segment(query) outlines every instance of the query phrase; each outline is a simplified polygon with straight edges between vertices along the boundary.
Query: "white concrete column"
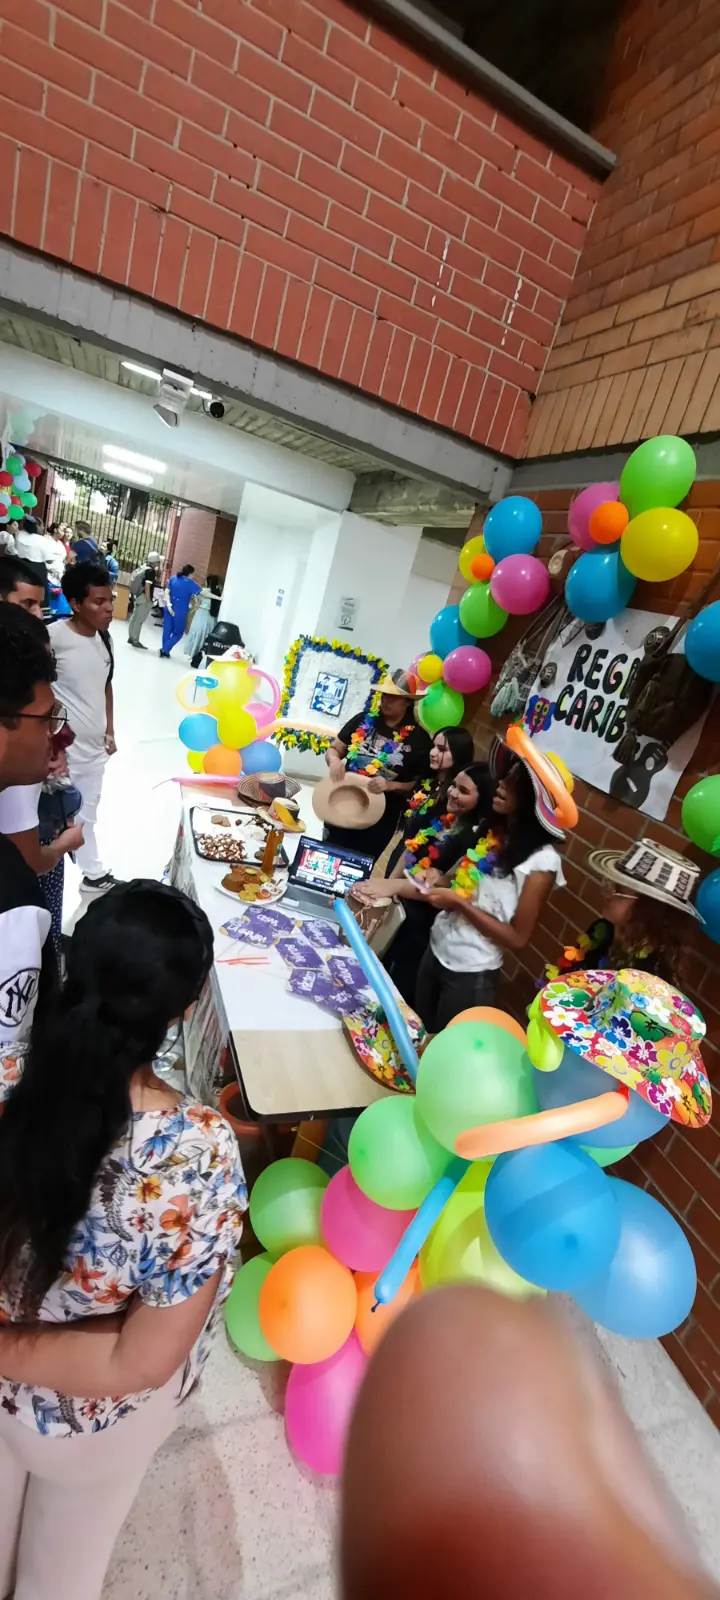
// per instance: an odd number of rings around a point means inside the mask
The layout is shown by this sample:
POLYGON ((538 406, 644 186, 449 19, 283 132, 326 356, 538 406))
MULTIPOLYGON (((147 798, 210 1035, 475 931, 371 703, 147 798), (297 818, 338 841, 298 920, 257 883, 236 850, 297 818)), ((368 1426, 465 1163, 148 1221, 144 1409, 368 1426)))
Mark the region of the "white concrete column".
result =
POLYGON ((346 511, 341 517, 339 531, 316 623, 316 632, 329 638, 336 637, 385 658, 392 668, 409 664, 399 656, 400 629, 399 618, 422 534, 420 526, 387 526, 346 511), (353 631, 341 630, 341 601, 346 597, 355 601, 353 631))

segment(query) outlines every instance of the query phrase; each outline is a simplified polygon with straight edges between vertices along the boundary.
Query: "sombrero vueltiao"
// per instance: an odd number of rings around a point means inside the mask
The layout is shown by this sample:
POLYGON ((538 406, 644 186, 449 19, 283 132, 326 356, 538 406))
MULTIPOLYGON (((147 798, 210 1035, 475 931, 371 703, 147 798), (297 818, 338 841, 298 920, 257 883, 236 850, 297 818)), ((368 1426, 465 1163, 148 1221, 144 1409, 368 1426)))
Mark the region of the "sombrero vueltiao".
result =
POLYGON ((671 985, 647 973, 624 968, 614 973, 601 970, 578 971, 548 983, 539 995, 537 1003, 544 1023, 557 1035, 562 1044, 642 1096, 652 1106, 672 1121, 699 1128, 709 1121, 712 1107, 710 1084, 699 1051, 706 1029, 702 1016, 690 1000, 671 985))
POLYGON ((410 700, 415 700, 421 698, 427 693, 428 685, 423 683, 414 673, 397 670, 390 674, 389 670, 373 688, 373 694, 381 694, 402 696, 410 700))
POLYGON ((702 869, 690 860, 648 838, 643 838, 625 851, 613 850, 597 850, 590 853, 587 865, 595 876, 618 887, 627 895, 638 895, 647 897, 676 908, 697 919, 698 915, 691 898, 697 886, 702 869))
POLYGON ((291 799, 300 792, 301 784, 293 778, 287 777, 281 770, 244 776, 239 779, 237 791, 238 797, 247 800, 253 804, 266 806, 276 799, 291 799))

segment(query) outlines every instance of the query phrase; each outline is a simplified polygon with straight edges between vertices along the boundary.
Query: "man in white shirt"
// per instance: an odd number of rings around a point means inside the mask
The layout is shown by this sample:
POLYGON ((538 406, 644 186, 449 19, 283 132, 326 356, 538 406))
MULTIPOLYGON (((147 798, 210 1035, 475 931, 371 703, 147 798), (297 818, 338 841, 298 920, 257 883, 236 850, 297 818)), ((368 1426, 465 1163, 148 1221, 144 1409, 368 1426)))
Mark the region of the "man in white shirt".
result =
POLYGON ((103 864, 98 851, 95 828, 107 758, 115 752, 112 679, 113 655, 108 630, 112 615, 112 595, 107 568, 89 563, 80 563, 65 570, 61 588, 72 609, 72 616, 52 626, 51 641, 56 660, 58 697, 66 709, 76 739, 67 752, 70 778, 84 797, 77 821, 83 826, 85 841, 75 857, 83 873, 81 888, 83 894, 103 893, 117 881, 103 864))

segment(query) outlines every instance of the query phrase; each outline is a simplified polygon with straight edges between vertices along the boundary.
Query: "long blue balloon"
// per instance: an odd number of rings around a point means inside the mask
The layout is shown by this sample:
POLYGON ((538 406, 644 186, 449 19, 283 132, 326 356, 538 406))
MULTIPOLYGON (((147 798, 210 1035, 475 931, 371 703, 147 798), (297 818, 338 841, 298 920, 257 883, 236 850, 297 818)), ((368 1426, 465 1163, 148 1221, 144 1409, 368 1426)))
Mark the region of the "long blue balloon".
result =
POLYGON ((398 1005, 393 986, 376 955, 370 948, 349 907, 341 897, 334 900, 335 913, 367 979, 381 1005, 402 1061, 413 1083, 417 1080, 418 1057, 406 1022, 398 1005))
POLYGON ((403 1235, 396 1250, 375 1283, 375 1295, 377 1304, 387 1304, 393 1300, 406 1278, 414 1260, 448 1201, 467 1171, 470 1163, 460 1157, 454 1157, 445 1172, 428 1194, 403 1235))

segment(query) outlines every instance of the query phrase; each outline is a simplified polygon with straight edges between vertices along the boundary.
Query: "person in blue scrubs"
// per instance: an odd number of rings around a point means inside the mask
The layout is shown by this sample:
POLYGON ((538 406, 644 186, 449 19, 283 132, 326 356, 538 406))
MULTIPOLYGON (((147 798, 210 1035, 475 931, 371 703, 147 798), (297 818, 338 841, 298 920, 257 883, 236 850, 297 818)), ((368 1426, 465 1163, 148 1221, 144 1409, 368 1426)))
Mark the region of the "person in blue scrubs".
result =
POLYGON ((200 586, 193 578, 194 567, 189 564, 182 568, 180 572, 170 579, 166 589, 162 639, 161 658, 168 658, 173 648, 184 635, 191 598, 200 591, 200 586))

